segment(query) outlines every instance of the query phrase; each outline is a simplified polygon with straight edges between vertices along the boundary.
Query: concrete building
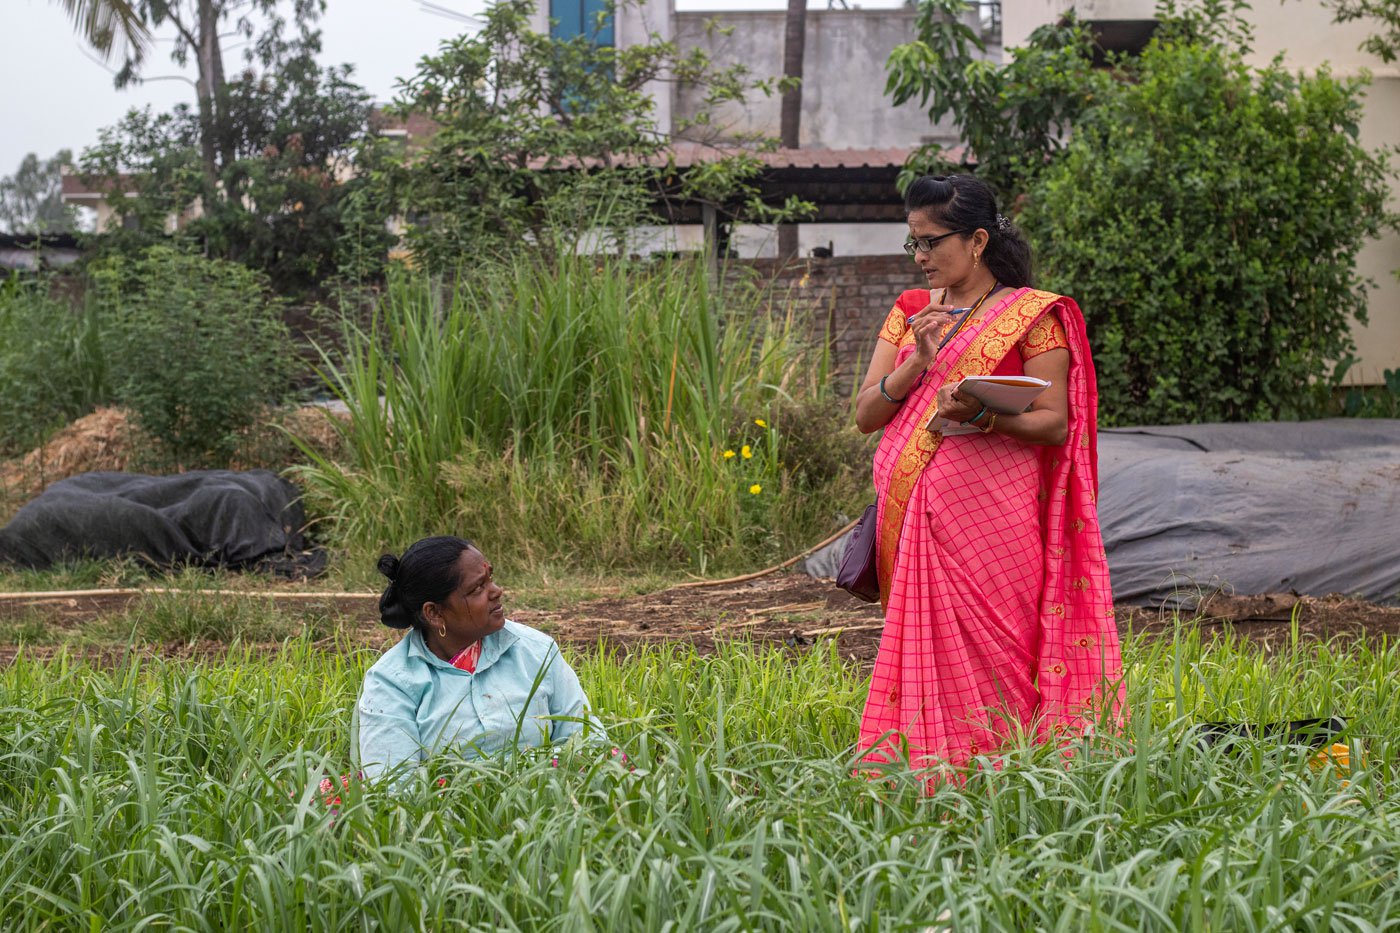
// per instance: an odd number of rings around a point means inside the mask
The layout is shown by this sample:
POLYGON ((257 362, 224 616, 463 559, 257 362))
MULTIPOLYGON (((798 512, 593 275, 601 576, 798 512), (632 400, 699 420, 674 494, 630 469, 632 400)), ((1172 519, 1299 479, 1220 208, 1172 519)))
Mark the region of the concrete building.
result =
MULTIPOLYGON (((1351 77, 1367 72, 1372 78, 1360 131, 1360 142, 1371 148, 1400 146, 1400 63, 1387 64, 1359 48, 1376 27, 1364 22, 1333 24, 1331 12, 1318 0, 1287 0, 1259 5, 1250 15, 1255 31, 1249 63, 1262 68, 1280 54, 1287 67, 1310 72, 1325 65, 1338 77, 1351 77)), ((1367 245, 1358 258, 1358 272, 1377 283, 1369 302, 1369 323, 1352 328, 1360 359, 1347 376, 1350 384, 1371 385, 1382 383, 1384 370, 1400 368, 1400 282, 1393 273, 1400 268, 1400 235, 1392 233, 1367 245)), ((1156 3, 1149 0, 1002 0, 1004 48, 1022 46, 1033 29, 1056 20, 1072 7, 1083 20, 1098 24, 1126 45, 1143 40, 1153 21, 1156 3)), ((1392 182, 1391 210, 1400 210, 1400 193, 1392 182)))
MULTIPOLYGON (((885 62, 893 48, 915 36, 915 9, 885 10, 808 10, 801 135, 801 148, 832 150, 831 161, 840 162, 839 150, 879 147, 912 149, 931 140, 953 146, 960 142, 950 125, 931 126, 917 104, 895 108, 884 94, 885 62)), ((1281 5, 1267 4, 1252 12, 1256 38, 1249 63, 1261 67, 1281 53, 1287 66, 1308 71, 1326 65, 1338 76, 1372 75, 1361 132, 1362 143, 1371 147, 1400 146, 1400 64, 1388 64, 1358 49, 1373 28, 1367 23, 1336 24, 1321 0, 1285 0, 1281 5)), ((655 33, 687 47, 703 47, 718 64, 746 63, 757 77, 781 75, 785 13, 770 11, 677 12, 671 0, 649 0, 619 16, 614 41, 623 46, 655 33)), ((1004 58, 1005 51, 1025 44, 1033 29, 1055 21, 1072 8, 1096 27, 1105 46, 1124 49, 1141 48, 1152 35, 1156 0, 1002 0, 969 17, 969 24, 984 28, 990 58, 1004 58)), ((1400 268, 1400 235, 1391 234, 1366 246, 1358 260, 1359 272, 1376 283, 1369 300, 1369 324, 1354 326, 1359 360, 1347 377, 1352 384, 1380 384, 1385 370, 1400 369, 1400 283, 1393 271, 1400 268)), ((800 226, 799 254, 830 245, 837 256, 893 254, 904 237, 903 224, 813 224, 800 226)), ((720 109, 720 124, 734 131, 778 135, 779 101, 775 95, 720 109)), ((693 115, 699 106, 693 92, 660 83, 654 90, 663 127, 693 115)), ((735 230, 734 246, 742 257, 771 257, 777 253, 773 228, 747 227, 735 230)), ((648 234, 672 248, 699 248, 699 227, 683 226, 672 229, 656 228, 648 234)), ((537 14, 540 30, 563 4, 597 4, 599 0, 546 0, 537 14)), ((1400 196, 1392 194, 1392 208, 1400 211, 1400 196)))
MULTIPOLYGON (((929 141, 954 147, 960 142, 951 124, 930 125, 925 111, 914 102, 895 108, 885 94, 885 64, 894 48, 915 38, 916 9, 906 7, 895 9, 808 9, 806 20, 805 59, 799 147, 830 167, 859 165, 874 150, 900 153, 900 158, 929 141)), ((672 0, 645 0, 620 8, 611 38, 619 48, 644 42, 652 35, 676 42, 683 49, 702 48, 718 66, 745 64, 754 78, 776 79, 782 76, 786 20, 784 11, 677 11, 672 0)), ((827 248, 837 256, 899 254, 907 229, 900 223, 805 223, 799 227, 799 256, 827 248)), ((779 137, 780 98, 776 95, 716 107, 714 130, 721 137, 754 134, 779 137)), ((554 34, 573 35, 603 9, 600 0, 541 0, 532 26, 543 33, 555 19, 554 34)), ((650 89, 657 105, 657 124, 674 131, 703 108, 702 90, 656 81, 650 89)), ((703 234, 698 224, 640 230, 639 248, 699 250, 703 234)), ((776 228, 742 224, 733 231, 732 247, 742 258, 776 257, 776 228)), ((986 36, 989 60, 1001 55, 990 2, 969 14, 968 22, 986 36)))

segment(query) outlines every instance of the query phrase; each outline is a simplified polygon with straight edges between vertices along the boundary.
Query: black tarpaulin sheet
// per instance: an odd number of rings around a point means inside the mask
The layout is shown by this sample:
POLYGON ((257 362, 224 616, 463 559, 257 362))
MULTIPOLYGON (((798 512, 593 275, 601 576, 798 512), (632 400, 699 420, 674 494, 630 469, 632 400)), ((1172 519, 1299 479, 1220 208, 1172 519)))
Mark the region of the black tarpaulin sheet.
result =
POLYGON ((0 532, 0 561, 41 569, 72 559, 135 556, 160 567, 181 564, 245 568, 267 561, 295 560, 304 547, 304 513, 297 488, 270 471, 214 471, 157 476, 111 472, 87 473, 57 482, 20 510, 0 532))
POLYGON ((1289 592, 1319 596, 1337 593, 1378 602, 1400 602, 1400 420, 1335 419, 1315 422, 1175 426, 1102 431, 1100 435, 1100 514, 1116 600, 1132 604, 1188 603, 1218 587, 1241 594, 1289 592))
MULTIPOLYGON (((1218 588, 1241 594, 1292 592, 1320 596, 1337 593, 1383 603, 1400 603, 1400 420, 1333 419, 1312 422, 1187 425, 1101 430, 1099 437, 1099 510, 1116 602, 1143 605, 1189 605, 1218 588)), ((806 559, 806 572, 818 577, 833 577, 844 540, 806 559)))

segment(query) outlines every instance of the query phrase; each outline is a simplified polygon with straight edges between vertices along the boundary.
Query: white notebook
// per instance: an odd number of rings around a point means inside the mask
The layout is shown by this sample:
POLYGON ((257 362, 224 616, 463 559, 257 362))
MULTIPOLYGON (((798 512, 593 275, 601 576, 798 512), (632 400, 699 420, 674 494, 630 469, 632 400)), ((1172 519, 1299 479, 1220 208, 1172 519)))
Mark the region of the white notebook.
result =
POLYGON ((991 411, 1003 414, 1014 414, 1024 412, 1038 396, 1051 386, 1049 381, 1027 376, 971 376, 962 380, 958 388, 960 394, 974 397, 991 411))
MULTIPOLYGON (((1026 376, 970 376, 959 382, 958 390, 960 394, 975 398, 990 411, 1000 414, 1012 414, 1024 412, 1036 398, 1052 384, 1048 381, 1026 376)), ((939 418, 932 427, 944 436, 955 436, 980 432, 976 427, 939 418)))

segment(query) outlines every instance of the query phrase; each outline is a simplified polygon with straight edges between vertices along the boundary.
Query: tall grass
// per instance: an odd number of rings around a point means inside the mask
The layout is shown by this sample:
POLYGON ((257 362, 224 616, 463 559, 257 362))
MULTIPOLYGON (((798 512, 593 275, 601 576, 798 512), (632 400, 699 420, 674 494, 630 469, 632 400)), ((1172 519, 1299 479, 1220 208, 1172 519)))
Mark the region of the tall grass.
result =
POLYGON ((347 712, 370 654, 324 653, 295 642, 276 659, 240 653, 204 664, 132 660, 113 669, 21 659, 0 674, 0 928, 361 929, 369 928, 632 929, 1283 930, 1384 928, 1400 922, 1396 872, 1400 809, 1392 793, 1400 719, 1400 647, 1293 644, 1269 657, 1244 642, 1203 643, 1190 634, 1175 643, 1131 643, 1127 657, 1135 719, 1129 735, 1063 759, 1053 748, 1011 749, 999 763, 925 798, 907 773, 876 781, 852 774, 852 751, 865 679, 824 646, 802 654, 736 645, 709 659, 675 648, 575 658, 581 678, 634 771, 602 751, 476 763, 442 757, 400 792, 350 785, 333 820, 314 789, 321 775, 347 771, 347 712), (1354 728, 1350 782, 1310 765, 1311 750, 1261 743, 1206 748, 1196 739, 1193 723, 1240 716, 1281 719, 1333 713, 1351 717, 1354 728))
POLYGON ((47 433, 86 413, 109 397, 107 369, 102 350, 98 314, 90 302, 77 306, 54 290, 54 282, 48 277, 21 278, 17 275, 0 282, 0 458, 20 454, 39 444, 47 433))
POLYGON ((546 261, 532 254, 466 271, 450 289, 410 273, 392 278, 369 330, 348 329, 344 357, 324 359, 327 385, 349 407, 348 456, 340 463, 319 456, 301 475, 332 519, 339 541, 360 552, 405 544, 422 534, 451 530, 481 539, 501 561, 532 565, 557 559, 596 567, 658 563, 740 563, 822 533, 848 504, 817 495, 797 509, 776 507, 786 483, 772 411, 777 401, 820 401, 831 396, 824 340, 807 323, 775 312, 762 292, 745 286, 714 290, 701 264, 680 259, 641 263, 615 257, 556 252, 546 261), (749 444, 753 459, 722 456, 749 444))

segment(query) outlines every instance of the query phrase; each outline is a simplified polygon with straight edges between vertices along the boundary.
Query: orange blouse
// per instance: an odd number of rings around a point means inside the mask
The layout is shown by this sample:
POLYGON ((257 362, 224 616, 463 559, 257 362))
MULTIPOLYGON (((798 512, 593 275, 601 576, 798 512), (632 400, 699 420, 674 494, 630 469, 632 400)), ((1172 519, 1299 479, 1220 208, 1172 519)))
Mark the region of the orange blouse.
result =
MULTIPOLYGON (((1052 349, 1069 349, 1068 337, 1061 323, 1054 314, 1045 314, 1016 346, 1021 362, 1027 361, 1052 349)), ((898 348, 913 342, 912 328, 908 324, 905 310, 896 305, 888 315, 878 337, 898 348)))

